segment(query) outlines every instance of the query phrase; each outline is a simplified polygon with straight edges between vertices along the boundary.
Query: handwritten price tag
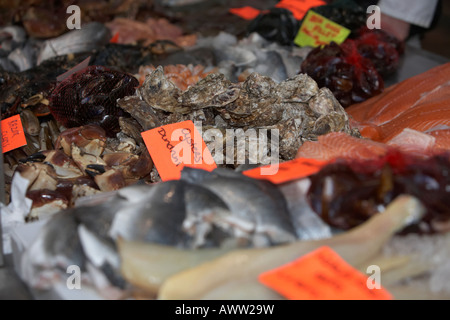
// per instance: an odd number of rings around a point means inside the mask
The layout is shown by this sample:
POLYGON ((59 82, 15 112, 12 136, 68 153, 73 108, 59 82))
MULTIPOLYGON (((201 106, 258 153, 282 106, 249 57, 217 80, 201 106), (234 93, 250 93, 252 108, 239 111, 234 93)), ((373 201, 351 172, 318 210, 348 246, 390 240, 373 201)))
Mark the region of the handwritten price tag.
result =
POLYGON ((160 176, 163 181, 172 180, 176 180, 180 178, 183 167, 186 166, 212 171, 217 167, 211 154, 197 129, 191 120, 168 125, 149 130, 141 133, 145 143, 160 176))
POLYGON ((275 173, 272 174, 267 174, 268 171, 270 173, 269 168, 276 166, 273 164, 249 170, 243 172, 243 174, 249 177, 257 179, 263 179, 271 181, 272 183, 279 184, 293 180, 303 178, 309 176, 318 172, 324 166, 330 162, 326 161, 323 161, 312 159, 298 158, 293 160, 284 162, 279 164, 277 170, 271 170, 275 173))
POLYGON ((20 117, 20 115, 16 115, 9 118, 5 119, 1 121, 2 145, 2 154, 12 150, 23 146, 27 144, 27 143, 20 117))
POLYGON ((316 13, 312 11, 309 11, 294 41, 294 43, 300 46, 308 46, 315 47, 328 44, 332 41, 341 44, 347 38, 351 31, 348 29, 316 13))
POLYGON ((293 300, 385 300, 392 299, 391 294, 383 288, 375 289, 369 289, 367 283, 368 277, 351 266, 329 247, 324 246, 290 263, 273 270, 260 274, 259 279, 261 283, 278 292, 287 298, 293 300))
POLYGON ((297 20, 302 20, 305 15, 308 11, 310 9, 314 7, 321 6, 326 4, 326 2, 321 0, 282 0, 274 7, 289 9, 297 20))

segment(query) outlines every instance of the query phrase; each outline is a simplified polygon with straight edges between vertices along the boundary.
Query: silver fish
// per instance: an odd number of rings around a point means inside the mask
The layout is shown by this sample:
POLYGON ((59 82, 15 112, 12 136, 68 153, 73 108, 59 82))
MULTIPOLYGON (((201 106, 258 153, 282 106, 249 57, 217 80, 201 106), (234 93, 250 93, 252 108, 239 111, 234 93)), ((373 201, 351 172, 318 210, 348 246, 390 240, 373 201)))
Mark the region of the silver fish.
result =
POLYGON ((27 70, 35 66, 36 60, 35 53, 36 55, 36 48, 31 42, 27 42, 26 44, 21 47, 19 47, 14 50, 8 55, 8 59, 14 63, 17 67, 20 72, 27 70))
POLYGON ((295 232, 291 224, 287 207, 283 196, 277 188, 269 182, 251 179, 244 176, 236 177, 234 172, 228 176, 227 175, 213 172, 212 174, 205 173, 199 178, 198 184, 209 189, 221 197, 233 213, 233 221, 243 232, 240 236, 247 236, 254 246, 265 246, 295 241, 296 237, 295 232))
POLYGON ((296 231, 298 239, 303 240, 315 240, 328 238, 332 236, 332 231, 329 225, 322 221, 320 217, 316 214, 310 206, 306 198, 306 194, 310 184, 309 179, 300 179, 280 185, 280 189, 287 201, 292 223, 296 231))
POLYGON ((345 233, 327 239, 295 242, 290 244, 267 248, 256 248, 235 250, 216 259, 204 263, 194 268, 188 269, 172 276, 164 282, 158 293, 158 299, 273 299, 282 297, 262 284, 258 281, 258 276, 263 272, 269 271, 288 263, 322 246, 329 246, 351 265, 358 267, 366 267, 372 264, 373 258, 379 255, 384 245, 392 238, 395 233, 423 216, 424 208, 417 199, 407 196, 400 196, 387 207, 386 211, 374 216, 364 224, 345 233))
POLYGON ((56 38, 50 39, 44 42, 43 47, 38 56, 37 63, 39 65, 43 61, 56 56, 74 53, 87 52, 98 48, 108 43, 111 38, 110 30, 103 24, 97 22, 93 22, 83 26, 78 30, 74 30, 56 38))
POLYGON ((81 271, 85 269, 86 260, 77 231, 77 223, 74 215, 66 212, 62 212, 55 215, 47 221, 39 235, 33 243, 25 252, 20 262, 21 274, 24 281, 32 287, 42 289, 48 289, 60 278, 62 274, 66 274, 66 270, 68 266, 73 265, 80 267, 81 271))

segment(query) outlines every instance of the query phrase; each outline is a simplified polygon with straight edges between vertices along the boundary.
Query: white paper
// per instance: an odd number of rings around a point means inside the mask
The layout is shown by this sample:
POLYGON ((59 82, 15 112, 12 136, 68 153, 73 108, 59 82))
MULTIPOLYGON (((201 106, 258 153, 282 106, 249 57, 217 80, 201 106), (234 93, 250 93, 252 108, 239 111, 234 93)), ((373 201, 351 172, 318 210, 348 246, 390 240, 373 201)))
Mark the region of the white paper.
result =
POLYGON ((32 205, 32 200, 25 197, 30 182, 28 179, 24 178, 17 172, 13 176, 11 187, 11 202, 7 206, 0 202, 0 209, 1 223, 3 231, 3 250, 4 254, 11 254, 11 239, 10 235, 12 230, 16 227, 25 223, 25 218, 30 212, 32 205))

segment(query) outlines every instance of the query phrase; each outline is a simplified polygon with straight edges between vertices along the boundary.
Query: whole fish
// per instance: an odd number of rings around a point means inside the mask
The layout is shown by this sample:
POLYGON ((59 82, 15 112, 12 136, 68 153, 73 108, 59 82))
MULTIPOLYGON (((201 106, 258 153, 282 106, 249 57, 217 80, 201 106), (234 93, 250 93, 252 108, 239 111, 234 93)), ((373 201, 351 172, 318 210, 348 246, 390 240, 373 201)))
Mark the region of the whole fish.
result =
POLYGON ((38 66, 44 61, 55 56, 91 51, 99 48, 103 45, 107 44, 111 38, 111 34, 108 28, 102 24, 97 22, 92 22, 81 27, 81 29, 71 31, 56 38, 50 39, 44 42, 43 47, 38 56, 37 61, 38 66))
POLYGON ((395 233, 413 221, 417 221, 424 213, 424 209, 416 198, 406 196, 402 196, 392 203, 384 212, 377 215, 364 224, 345 233, 323 240, 300 241, 290 244, 278 246, 274 248, 259 248, 235 250, 214 260, 207 261, 194 268, 188 269, 172 276, 163 283, 158 295, 158 299, 281 299, 280 295, 258 282, 258 275, 288 263, 321 246, 329 246, 349 263, 355 266, 361 265, 379 254, 382 248, 391 238, 395 233))
MULTIPOLYGON (((294 241, 296 239, 296 235, 291 223, 286 203, 282 194, 275 186, 267 181, 257 180, 248 178, 241 174, 233 173, 225 174, 217 173, 213 172, 212 174, 206 172, 198 173, 197 181, 196 183, 212 191, 222 198, 233 213, 233 217, 234 223, 239 225, 247 236, 251 238, 251 242, 257 246, 265 246, 294 241)), ((196 173, 191 173, 191 180, 195 180, 192 175, 196 173)))

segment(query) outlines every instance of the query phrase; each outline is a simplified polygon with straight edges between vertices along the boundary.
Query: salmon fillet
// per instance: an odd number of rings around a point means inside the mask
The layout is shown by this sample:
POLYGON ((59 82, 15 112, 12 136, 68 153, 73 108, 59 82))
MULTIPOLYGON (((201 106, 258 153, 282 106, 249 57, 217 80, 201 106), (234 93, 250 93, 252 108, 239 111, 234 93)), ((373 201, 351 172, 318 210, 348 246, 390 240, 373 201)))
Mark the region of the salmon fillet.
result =
POLYGON ((386 145, 369 140, 357 138, 341 132, 335 132, 320 136, 319 136, 317 141, 307 141, 299 148, 296 158, 309 158, 321 160, 332 160, 337 158, 354 159, 373 159, 385 155, 388 149, 386 145))
POLYGON ((440 94, 449 90, 450 82, 450 62, 436 67, 416 76, 412 77, 392 86, 388 87, 383 93, 361 103, 350 106, 346 110, 351 117, 358 122, 365 122, 369 121, 374 124, 379 125, 386 123, 398 116, 405 111, 416 106, 418 104, 426 103, 429 99, 433 99, 440 94))
MULTIPOLYGON (((439 137, 433 145, 433 149, 450 150, 450 136, 447 131, 439 135, 440 128, 450 129, 450 63, 442 65, 390 87, 383 93, 362 103, 351 106, 346 109, 350 118, 350 126, 358 129, 363 137, 380 142, 387 143, 403 132, 406 128, 421 132, 433 132, 432 137, 439 137)), ((417 134, 410 137, 415 137, 422 143, 421 137, 417 134)), ((409 147, 415 149, 414 143, 410 140, 409 147)), ((406 141, 400 140, 402 145, 406 141)))
POLYGON ((419 158, 425 158, 450 151, 450 129, 438 130, 434 130, 429 133, 425 133, 412 129, 406 128, 386 143, 377 142, 367 139, 357 138, 341 132, 330 133, 325 135, 319 136, 317 141, 307 141, 300 147, 295 158, 304 158, 329 161, 336 159, 357 160, 374 160, 384 156, 390 151, 399 152, 419 158))

